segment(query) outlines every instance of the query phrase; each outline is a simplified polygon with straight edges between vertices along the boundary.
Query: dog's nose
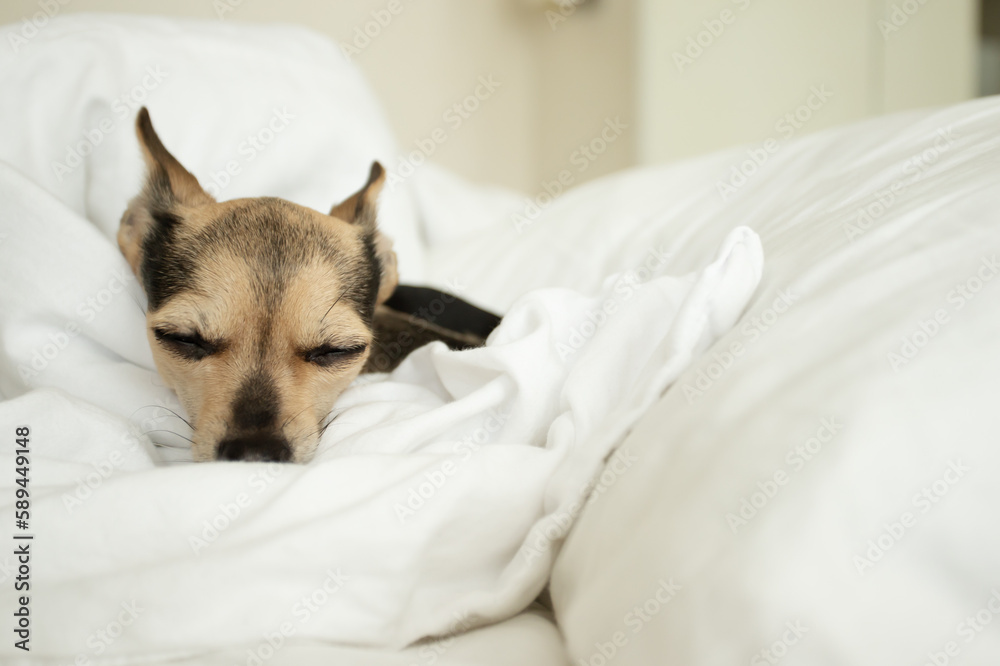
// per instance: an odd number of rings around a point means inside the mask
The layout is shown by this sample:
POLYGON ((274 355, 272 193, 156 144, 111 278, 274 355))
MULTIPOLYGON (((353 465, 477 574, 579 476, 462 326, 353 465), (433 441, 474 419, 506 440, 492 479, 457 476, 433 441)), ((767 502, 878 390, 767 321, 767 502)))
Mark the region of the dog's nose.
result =
POLYGON ((252 434, 224 439, 219 445, 217 458, 221 460, 236 461, 265 461, 286 462, 291 459, 291 447, 285 438, 275 433, 257 432, 252 434))

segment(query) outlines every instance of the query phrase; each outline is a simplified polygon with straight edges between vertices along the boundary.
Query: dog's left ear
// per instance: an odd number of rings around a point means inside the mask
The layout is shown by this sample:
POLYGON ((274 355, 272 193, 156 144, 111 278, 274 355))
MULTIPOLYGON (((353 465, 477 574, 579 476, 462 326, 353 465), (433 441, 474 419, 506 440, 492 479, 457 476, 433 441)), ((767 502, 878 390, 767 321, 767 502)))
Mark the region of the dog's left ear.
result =
POLYGON ((377 199, 385 181, 385 171, 378 161, 372 163, 368 180, 361 189, 331 209, 330 215, 352 224, 360 226, 373 245, 376 258, 380 266, 380 284, 375 304, 380 305, 390 297, 398 284, 398 277, 395 253, 392 248, 392 240, 378 230, 376 221, 377 213, 377 199))
POLYGON ((147 170, 145 183, 141 192, 130 201, 120 223, 117 239, 121 250, 136 276, 140 275, 143 243, 147 236, 157 231, 164 234, 168 233, 168 228, 183 223, 186 210, 216 202, 199 184, 197 180, 164 146, 154 129, 147 109, 143 106, 137 115, 135 128, 147 170))

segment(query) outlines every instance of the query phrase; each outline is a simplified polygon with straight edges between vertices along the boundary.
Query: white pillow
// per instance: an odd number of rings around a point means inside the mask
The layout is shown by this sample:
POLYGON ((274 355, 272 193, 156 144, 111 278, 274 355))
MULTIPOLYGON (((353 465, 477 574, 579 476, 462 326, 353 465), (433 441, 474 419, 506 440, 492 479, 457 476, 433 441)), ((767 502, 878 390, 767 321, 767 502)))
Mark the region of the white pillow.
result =
MULTIPOLYGON (((219 200, 274 195, 324 212, 364 184, 372 159, 391 165, 399 154, 378 102, 357 68, 345 60, 334 43, 308 30, 287 26, 263 26, 114 15, 74 15, 54 18, 29 39, 21 41, 22 24, 0 27, 0 121, 0 160, 8 162, 97 226, 112 240, 126 203, 140 188, 144 171, 134 131, 135 112, 145 104, 165 145, 219 200)), ((423 275, 423 250, 408 182, 385 188, 379 205, 382 228, 395 240, 402 279, 417 282, 423 275)))
POLYGON ((996 664, 1000 649, 1000 454, 997 411, 1000 390, 1000 100, 994 97, 950 108, 879 119, 781 144, 755 167, 760 146, 727 151, 691 162, 616 176, 568 195, 521 237, 509 229, 492 240, 498 255, 463 274, 472 289, 498 301, 539 282, 589 284, 596 273, 662 245, 670 255, 668 271, 681 272, 735 225, 748 225, 761 235, 765 257, 761 288, 739 323, 678 379, 622 445, 636 458, 626 472, 609 465, 595 499, 582 514, 555 566, 551 587, 556 614, 574 664, 844 664, 996 664), (733 170, 751 172, 732 194, 718 183, 740 182, 733 170), (538 271, 509 272, 512 262, 531 263, 538 271), (492 274, 509 275, 514 287, 500 286, 492 274))

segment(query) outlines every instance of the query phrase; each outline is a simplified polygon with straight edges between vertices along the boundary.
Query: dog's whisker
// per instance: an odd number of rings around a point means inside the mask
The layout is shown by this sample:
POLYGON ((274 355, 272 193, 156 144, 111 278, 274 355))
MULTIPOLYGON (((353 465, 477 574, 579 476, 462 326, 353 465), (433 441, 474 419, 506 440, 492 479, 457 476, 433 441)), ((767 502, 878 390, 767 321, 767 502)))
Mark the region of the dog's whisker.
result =
POLYGON ((321 423, 317 429, 305 435, 302 439, 307 439, 318 433, 320 439, 326 431, 343 413, 343 411, 330 415, 329 420, 324 419, 325 423, 321 423))
MULTIPOLYGON (((164 429, 154 429, 142 433, 147 435, 154 432, 166 432, 186 440, 193 444, 193 440, 190 438, 170 430, 164 429)), ((178 447, 181 448, 188 448, 186 447, 178 447)))
POLYGON ((156 405, 145 405, 138 408, 131 413, 128 418, 129 422, 131 422, 134 416, 141 410, 149 408, 156 407, 156 405))
POLYGON ((308 439, 314 435, 322 429, 322 424, 314 430, 313 430, 303 435, 301 432, 295 434, 293 438, 295 440, 303 440, 308 439))
POLYGON ((183 422, 193 431, 194 429, 193 425, 186 419, 171 408, 161 405, 145 405, 135 410, 129 417, 129 422, 140 410, 147 409, 162 409, 168 412, 183 422))
MULTIPOLYGON (((321 426, 320 432, 319 436, 322 437, 330 426, 331 426, 340 414, 338 414, 331 419, 326 423, 321 426)), ((340 424, 343 425, 343 423, 340 424)))
POLYGON ((299 416, 306 411, 311 408, 311 405, 307 405, 307 406, 295 414, 285 419, 279 428, 279 430, 283 430, 286 425, 291 421, 299 416))
POLYGON ((128 290, 127 294, 128 293, 131 299, 137 306, 144 316, 147 314, 145 309, 140 302, 132 292, 128 290))
POLYGON ((325 318, 330 312, 333 308, 343 297, 346 293, 347 289, 346 286, 340 295, 333 303, 321 319, 320 323, 325 320, 325 318))
POLYGON ((186 446, 165 444, 163 443, 153 442, 153 445, 158 448, 164 448, 176 450, 187 450, 190 448, 186 446))
POLYGON ((174 410, 164 406, 161 406, 161 408, 166 410, 179 419, 184 423, 190 428, 194 430, 193 426, 190 422, 175 411, 174 410))

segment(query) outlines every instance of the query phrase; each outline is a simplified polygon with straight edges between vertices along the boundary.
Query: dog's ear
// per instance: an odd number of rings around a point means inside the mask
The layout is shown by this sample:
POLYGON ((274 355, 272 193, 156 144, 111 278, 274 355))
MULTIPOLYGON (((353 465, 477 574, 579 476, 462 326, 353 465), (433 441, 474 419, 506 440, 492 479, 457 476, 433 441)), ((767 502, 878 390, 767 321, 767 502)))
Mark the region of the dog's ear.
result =
POLYGON ((140 269, 142 244, 147 232, 156 226, 174 222, 183 218, 182 209, 213 203, 214 199, 202 189, 198 182, 163 145, 154 129, 147 109, 143 106, 137 115, 136 130, 147 170, 145 183, 141 193, 132 199, 121 220, 117 238, 121 250, 137 277, 140 269))
POLYGON ((391 296, 398 283, 398 277, 395 252, 393 251, 391 239, 378 231, 376 220, 377 216, 377 199, 385 181, 385 171, 378 161, 372 163, 368 180, 361 189, 331 209, 330 215, 361 227, 372 243, 376 258, 380 266, 380 284, 375 304, 380 305, 391 296))
POLYGON ((362 188, 331 209, 329 214, 350 223, 362 225, 366 230, 373 231, 376 225, 377 198, 384 184, 385 178, 385 171, 378 161, 372 163, 368 179, 362 188))

